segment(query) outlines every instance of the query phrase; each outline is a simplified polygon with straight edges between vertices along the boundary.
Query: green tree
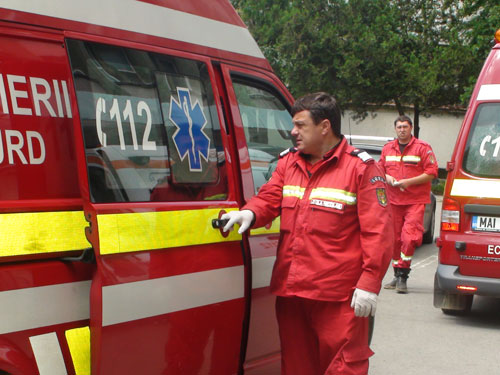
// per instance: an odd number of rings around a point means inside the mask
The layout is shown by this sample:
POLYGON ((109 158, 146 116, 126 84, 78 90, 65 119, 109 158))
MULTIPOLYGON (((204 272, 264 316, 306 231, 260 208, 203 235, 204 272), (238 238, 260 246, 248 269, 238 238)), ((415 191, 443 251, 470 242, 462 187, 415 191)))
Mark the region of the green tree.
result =
POLYGON ((491 49, 494 32, 500 28, 500 5, 497 0, 463 0, 460 16, 465 20, 462 25, 462 30, 461 35, 468 47, 470 55, 477 57, 472 63, 471 69, 476 73, 467 77, 467 85, 461 96, 462 103, 466 103, 469 99, 472 93, 477 76, 485 58, 491 49))
POLYGON ((489 43, 484 43, 485 34, 492 35, 492 24, 496 23, 500 27, 498 6, 494 1, 423 0, 233 0, 234 4, 249 27, 276 72, 287 85, 294 96, 299 96, 307 92, 323 90, 334 93, 343 107, 353 109, 362 119, 373 105, 394 102, 399 113, 403 114, 409 108, 413 109, 414 115, 415 134, 418 138, 420 114, 435 107, 464 105, 489 47, 489 43))

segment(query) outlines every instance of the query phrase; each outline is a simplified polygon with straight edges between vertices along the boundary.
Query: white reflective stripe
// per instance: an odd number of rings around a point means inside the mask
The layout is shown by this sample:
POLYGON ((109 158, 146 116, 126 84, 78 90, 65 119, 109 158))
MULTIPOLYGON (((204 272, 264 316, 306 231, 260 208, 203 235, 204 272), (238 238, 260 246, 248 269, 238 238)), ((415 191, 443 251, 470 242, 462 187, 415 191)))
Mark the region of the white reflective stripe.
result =
POLYGON ((350 205, 356 204, 357 200, 355 193, 349 192, 343 190, 327 188, 316 188, 311 191, 310 199, 318 198, 334 200, 340 201, 350 205))
POLYGON ((407 161, 420 162, 421 159, 420 156, 414 155, 407 155, 403 156, 403 161, 407 161))
POLYGON ((90 281, 77 282, 30 288, 20 289, 0 292, 0 334, 38 328, 58 324, 87 319, 89 318, 89 305, 90 281))
POLYGON ((492 198, 500 198, 500 180, 478 180, 458 179, 454 179, 451 191, 451 196, 467 196, 471 197, 492 198))
POLYGON ((397 265, 399 263, 399 259, 391 261, 393 262, 393 265, 397 265))
POLYGON ((401 253, 400 256, 403 261, 410 261, 412 260, 412 256, 406 256, 405 254, 401 253))
POLYGON ((401 160, 401 156, 391 155, 389 155, 385 157, 385 160, 388 161, 394 161, 399 162, 401 160))
POLYGON ((252 258, 252 289, 266 287, 270 285, 270 281, 273 267, 277 256, 270 256, 272 257, 252 258))
POLYGON ((65 363, 57 336, 55 332, 36 336, 29 337, 31 345, 39 371, 39 375, 67 375, 65 363))
POLYGON ((305 188, 298 186, 285 185, 284 187, 283 185, 283 197, 293 196, 302 199, 305 191, 305 188))
MULTIPOLYGON (((222 302, 244 297, 244 270, 243 265, 213 270, 103 287, 103 326, 109 325, 222 302)), ((89 297, 91 280, 86 281, 31 288, 0 292, 0 334, 89 319, 89 297)), ((271 257, 257 258, 253 261, 253 288, 268 287, 275 257, 271 257)))
POLYGON ((102 325, 106 326, 156 316, 187 309, 218 303, 244 297, 244 266, 239 266, 225 268, 136 282, 108 286, 104 286, 102 290, 103 310, 102 325))
POLYGON ((500 100, 500 84, 487 84, 481 86, 477 97, 477 100, 500 100))
POLYGON ((1 0, 0 7, 36 14, 103 26, 161 37, 181 41, 260 58, 264 57, 257 44, 245 27, 230 24, 136 0, 88 0, 84 1, 50 0, 24 1, 16 0, 1 0))

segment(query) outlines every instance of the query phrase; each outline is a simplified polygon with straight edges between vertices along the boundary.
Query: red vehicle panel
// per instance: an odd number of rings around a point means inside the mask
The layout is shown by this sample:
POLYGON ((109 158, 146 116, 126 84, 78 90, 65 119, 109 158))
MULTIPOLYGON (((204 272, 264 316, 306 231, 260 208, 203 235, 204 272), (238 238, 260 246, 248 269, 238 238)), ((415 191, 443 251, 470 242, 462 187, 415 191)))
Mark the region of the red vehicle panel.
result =
POLYGON ((442 309, 445 313, 470 310, 474 295, 499 296, 500 273, 500 172, 498 160, 500 137, 500 124, 498 120, 500 113, 500 43, 498 39, 485 63, 474 90, 451 160, 448 164, 448 175, 443 200, 441 234, 437 241, 440 248, 439 261, 435 282, 434 305, 442 309))
POLYGON ((0 373, 53 375, 82 374, 279 374, 280 355, 273 296, 269 292, 270 275, 276 254, 279 220, 249 235, 222 233, 218 219, 223 212, 241 207, 271 175, 280 151, 291 146, 289 109, 293 99, 276 76, 229 1, 219 0, 213 2, 133 0, 116 7, 108 0, 83 3, 54 0, 26 4, 8 0, 0 4, 0 102, 0 221, 5 231, 0 240, 0 301, 2 305, 0 332, 0 373))

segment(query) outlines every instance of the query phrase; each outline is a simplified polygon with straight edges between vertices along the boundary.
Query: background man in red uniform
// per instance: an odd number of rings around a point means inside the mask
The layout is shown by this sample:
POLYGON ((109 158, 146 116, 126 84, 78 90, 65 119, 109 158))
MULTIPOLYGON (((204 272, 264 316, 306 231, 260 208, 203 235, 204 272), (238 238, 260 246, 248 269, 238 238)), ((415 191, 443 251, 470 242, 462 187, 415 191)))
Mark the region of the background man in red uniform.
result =
POLYGON ((407 283, 412 257, 416 248, 422 243, 424 213, 426 204, 430 202, 431 181, 438 176, 438 167, 435 156, 430 145, 412 136, 412 122, 409 117, 404 115, 396 118, 394 123, 397 139, 386 144, 383 149, 379 163, 385 171, 388 186, 388 193, 394 219, 394 232, 395 238, 393 252, 394 279, 383 287, 387 289, 396 289, 398 293, 407 293, 407 283))
POLYGON ((369 316, 374 316, 382 278, 390 262, 392 235, 392 223, 385 191, 386 185, 383 172, 368 154, 350 146, 340 132, 341 119, 339 107, 333 97, 325 93, 314 93, 298 99, 292 108, 293 124, 292 134, 297 146, 283 153, 271 178, 241 211, 231 212, 221 217, 229 220, 224 230, 229 230, 235 222, 241 224, 238 232, 242 233, 251 226, 259 228, 281 214, 280 239, 271 281, 271 291, 277 295, 276 312, 279 325, 282 354, 282 375, 366 375, 368 371, 368 359, 373 353, 368 346, 369 316))

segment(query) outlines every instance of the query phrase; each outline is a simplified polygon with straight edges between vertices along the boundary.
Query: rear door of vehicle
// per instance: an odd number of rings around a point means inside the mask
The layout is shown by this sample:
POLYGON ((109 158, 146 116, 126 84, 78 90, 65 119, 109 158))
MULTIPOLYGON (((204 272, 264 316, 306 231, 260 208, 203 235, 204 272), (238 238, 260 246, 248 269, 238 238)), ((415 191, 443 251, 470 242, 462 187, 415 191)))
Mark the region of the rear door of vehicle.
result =
POLYGON ((459 164, 461 166, 455 176, 451 190, 451 198, 459 200, 462 204, 463 221, 461 225, 461 233, 452 236, 457 243, 464 243, 459 252, 459 266, 461 274, 473 276, 492 277, 500 278, 500 162, 500 91, 496 90, 496 96, 483 97, 480 90, 479 101, 474 103, 475 109, 466 144, 459 164))
POLYGON ((144 46, 127 47, 123 45, 85 41, 79 34, 70 34, 66 44, 71 64, 81 128, 76 143, 86 219, 90 222, 88 237, 95 252, 97 267, 92 281, 90 303, 90 322, 92 375, 125 374, 230 374, 238 372, 245 309, 243 256, 240 237, 235 230, 226 236, 211 225, 224 211, 237 208, 234 179, 230 160, 226 158, 227 139, 213 71, 208 60, 191 55, 157 49, 153 52, 144 46))
MULTIPOLYGON (((292 99, 290 95, 277 79, 268 75, 229 65, 222 65, 221 69, 230 105, 230 116, 232 120, 234 142, 237 147, 242 187, 241 205, 248 201, 270 177, 276 165, 280 152, 292 146, 290 108, 292 99)), ((270 277, 275 259, 279 235, 279 217, 265 227, 253 230, 244 245, 248 246, 251 259, 251 298, 250 315, 245 366, 245 374, 279 374, 280 352, 278 330, 274 312, 275 297, 270 293, 270 277)))

